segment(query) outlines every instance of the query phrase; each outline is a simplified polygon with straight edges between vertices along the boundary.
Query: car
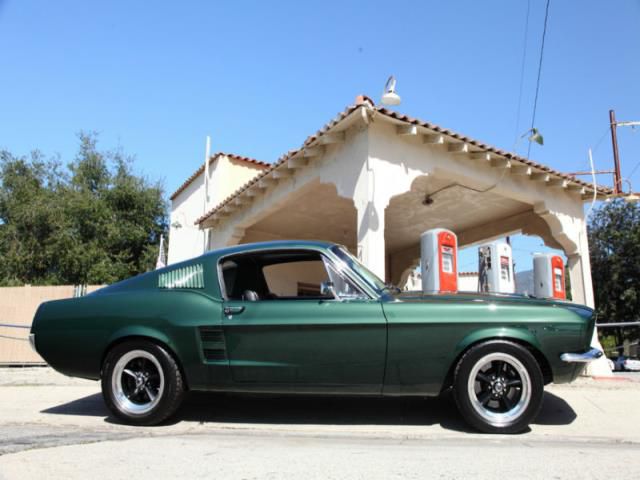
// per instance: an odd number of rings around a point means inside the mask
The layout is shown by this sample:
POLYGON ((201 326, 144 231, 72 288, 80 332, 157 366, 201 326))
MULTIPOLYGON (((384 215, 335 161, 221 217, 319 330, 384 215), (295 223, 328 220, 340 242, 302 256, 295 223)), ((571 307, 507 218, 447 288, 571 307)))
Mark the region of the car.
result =
POLYGON ((129 424, 148 425, 161 423, 177 412, 186 391, 280 394, 431 397, 450 391, 463 418, 475 429, 491 433, 514 433, 524 431, 540 412, 545 384, 572 382, 582 371, 585 364, 603 353, 590 347, 595 321, 594 310, 577 304, 514 295, 402 292, 378 278, 343 246, 325 242, 292 240, 239 245, 222 249, 102 288, 84 297, 44 302, 35 313, 30 338, 35 349, 55 370, 69 376, 100 380, 104 401, 115 417, 129 424))
POLYGON ((640 360, 636 359, 627 358, 627 357, 623 355, 619 355, 616 359, 614 363, 614 368, 611 370, 618 371, 640 371, 640 360))

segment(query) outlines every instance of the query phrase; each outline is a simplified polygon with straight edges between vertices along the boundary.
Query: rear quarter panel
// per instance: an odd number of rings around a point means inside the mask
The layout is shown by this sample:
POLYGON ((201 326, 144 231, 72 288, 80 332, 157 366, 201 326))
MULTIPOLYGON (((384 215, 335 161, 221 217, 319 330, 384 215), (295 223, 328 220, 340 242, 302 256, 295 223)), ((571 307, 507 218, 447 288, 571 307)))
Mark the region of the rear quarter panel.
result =
POLYGON ((406 301, 384 303, 384 309, 388 322, 388 352, 384 394, 419 394, 436 395, 440 393, 450 370, 464 350, 475 343, 490 339, 511 339, 528 344, 542 353, 550 365, 555 382, 571 381, 577 374, 575 366, 561 362, 559 358, 561 353, 584 350, 589 324, 583 317, 564 307, 519 303, 495 303, 480 301, 459 302, 435 299, 417 302, 406 301))
POLYGON ((110 345, 123 339, 133 337, 143 337, 153 339, 166 345, 179 359, 191 384, 203 383, 206 373, 203 365, 200 341, 197 327, 203 325, 219 325, 221 321, 221 303, 204 293, 195 291, 167 290, 151 290, 123 291, 43 303, 36 314, 33 328, 36 338, 36 349, 53 368, 67 375, 93 379, 99 379, 102 361, 110 345))

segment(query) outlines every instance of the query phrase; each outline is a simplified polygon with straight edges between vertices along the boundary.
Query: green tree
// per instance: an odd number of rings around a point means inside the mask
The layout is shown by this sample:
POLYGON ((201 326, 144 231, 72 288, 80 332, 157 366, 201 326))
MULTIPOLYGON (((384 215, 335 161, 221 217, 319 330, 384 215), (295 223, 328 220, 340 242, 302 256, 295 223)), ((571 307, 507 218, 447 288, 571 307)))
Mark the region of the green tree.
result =
POLYGON ((0 284, 92 284, 111 283, 153 268, 158 249, 160 236, 167 233, 167 205, 163 198, 162 186, 132 173, 132 158, 120 151, 104 152, 98 150, 95 134, 80 134, 80 148, 75 158, 65 169, 58 159, 46 160, 37 152, 28 157, 16 157, 5 151, 0 153, 0 274, 0 284))
POLYGON ((601 321, 611 322, 634 321, 640 320, 640 205, 618 199, 604 204, 592 215, 588 230, 592 273, 596 304, 601 321))

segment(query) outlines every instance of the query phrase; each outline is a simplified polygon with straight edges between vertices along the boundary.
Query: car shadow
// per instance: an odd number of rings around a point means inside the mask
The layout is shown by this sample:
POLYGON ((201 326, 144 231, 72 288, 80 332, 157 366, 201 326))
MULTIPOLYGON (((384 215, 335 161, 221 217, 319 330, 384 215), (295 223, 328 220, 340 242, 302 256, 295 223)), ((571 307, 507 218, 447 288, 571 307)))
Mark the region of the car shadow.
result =
MULTIPOLYGON (((416 397, 394 398, 291 396, 263 396, 194 392, 188 395, 176 415, 161 425, 172 425, 184 422, 231 424, 326 425, 367 425, 428 426, 438 424, 444 429, 461 432, 476 433, 462 419, 457 410, 451 392, 446 392, 438 398, 420 398, 416 397)), ((103 401, 100 393, 92 395, 46 409, 41 412, 45 414, 105 417, 105 421, 111 423, 121 423, 112 416, 103 401)), ((545 391, 542 409, 534 424, 545 425, 566 425, 572 423, 578 415, 562 398, 545 391)))
POLYGON ((102 417, 109 416, 110 412, 104 403, 102 395, 99 392, 76 400, 42 410, 41 413, 59 415, 84 416, 91 416, 102 417))
POLYGON ((545 392, 542 408, 534 424, 543 425, 555 425, 559 426, 571 424, 577 418, 577 414, 569 404, 563 399, 549 392, 545 392))

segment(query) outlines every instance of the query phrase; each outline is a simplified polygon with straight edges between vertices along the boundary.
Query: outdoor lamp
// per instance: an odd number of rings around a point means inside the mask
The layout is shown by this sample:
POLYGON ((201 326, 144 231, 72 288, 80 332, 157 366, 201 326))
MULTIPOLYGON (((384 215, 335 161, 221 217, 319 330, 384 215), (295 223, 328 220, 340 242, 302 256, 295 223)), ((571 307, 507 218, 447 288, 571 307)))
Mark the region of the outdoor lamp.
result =
POLYGON ((523 137, 528 134, 530 134, 527 139, 531 142, 534 142, 540 145, 544 145, 544 141, 543 137, 540 133, 537 128, 532 128, 526 132, 521 136, 523 137))
POLYGON ((381 103, 385 105, 393 106, 401 104, 401 99, 399 95, 395 91, 396 84, 396 80, 393 75, 390 76, 385 85, 384 92, 381 98, 381 103))

